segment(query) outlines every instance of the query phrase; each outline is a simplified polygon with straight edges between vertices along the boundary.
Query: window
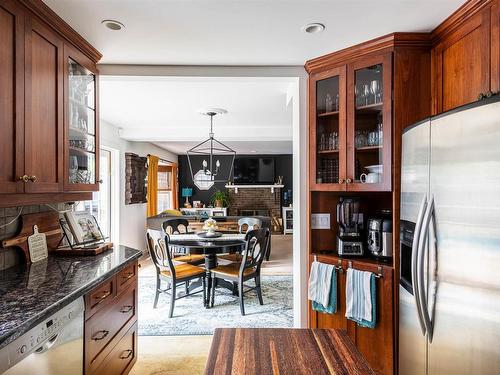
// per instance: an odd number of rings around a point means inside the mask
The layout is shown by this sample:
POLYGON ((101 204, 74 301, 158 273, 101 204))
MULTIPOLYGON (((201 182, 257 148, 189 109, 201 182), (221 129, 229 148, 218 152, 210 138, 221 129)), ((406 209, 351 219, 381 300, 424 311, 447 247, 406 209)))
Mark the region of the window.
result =
POLYGON ((92 200, 78 202, 74 209, 77 211, 86 211, 91 213, 95 217, 104 236, 109 238, 111 235, 111 193, 111 151, 103 148, 100 149, 99 170, 99 177, 102 181, 99 187, 99 192, 93 192, 92 200))
POLYGON ((172 166, 163 165, 159 165, 158 170, 158 212, 161 212, 165 210, 174 208, 173 186, 175 182, 173 176, 173 170, 172 166))

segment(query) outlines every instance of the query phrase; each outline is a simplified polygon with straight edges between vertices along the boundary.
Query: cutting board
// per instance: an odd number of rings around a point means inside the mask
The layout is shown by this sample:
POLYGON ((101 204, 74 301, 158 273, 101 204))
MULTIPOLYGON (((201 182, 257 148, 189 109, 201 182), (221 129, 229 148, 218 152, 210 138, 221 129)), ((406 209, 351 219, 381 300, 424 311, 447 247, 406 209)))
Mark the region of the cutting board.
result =
POLYGON ((38 232, 46 234, 47 246, 49 251, 56 249, 60 241, 63 236, 59 221, 59 213, 54 211, 21 215, 21 224, 19 233, 15 236, 9 239, 2 241, 2 247, 17 247, 23 252, 26 263, 31 263, 28 246, 28 237, 33 234, 33 229, 34 225, 38 225, 38 232))

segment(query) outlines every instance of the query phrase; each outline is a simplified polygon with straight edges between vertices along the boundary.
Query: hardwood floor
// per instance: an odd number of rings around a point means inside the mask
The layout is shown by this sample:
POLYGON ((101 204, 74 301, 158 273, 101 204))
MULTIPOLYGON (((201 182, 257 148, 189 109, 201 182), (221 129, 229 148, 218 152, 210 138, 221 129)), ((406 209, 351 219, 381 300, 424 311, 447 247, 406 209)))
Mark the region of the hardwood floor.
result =
POLYGON ((129 375, 194 375, 203 374, 210 347, 212 340, 212 335, 208 336, 140 336, 138 344, 138 360, 129 375))

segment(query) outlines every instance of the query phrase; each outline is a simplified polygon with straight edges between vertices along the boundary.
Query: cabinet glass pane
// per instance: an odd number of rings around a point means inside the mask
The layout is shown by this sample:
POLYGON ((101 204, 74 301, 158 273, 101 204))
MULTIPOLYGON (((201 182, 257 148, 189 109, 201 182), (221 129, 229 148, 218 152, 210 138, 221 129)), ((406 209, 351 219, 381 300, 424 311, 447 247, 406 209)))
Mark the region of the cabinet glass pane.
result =
POLYGON ((68 82, 69 108, 69 179, 70 183, 87 184, 95 184, 96 151, 95 132, 95 75, 71 59, 69 59, 69 77, 68 82))
POLYGON ((380 64, 355 71, 355 129, 354 136, 355 158, 355 173, 354 178, 355 182, 368 183, 378 183, 383 181, 383 154, 382 149, 384 141, 383 136, 383 90, 382 86, 383 82, 383 66, 380 64))
POLYGON ((339 77, 335 76, 330 78, 318 81, 316 88, 316 96, 317 100, 316 107, 316 113, 317 117, 316 122, 317 126, 316 133, 317 137, 316 174, 316 183, 337 183, 339 179, 339 110, 340 106, 339 89, 339 77))

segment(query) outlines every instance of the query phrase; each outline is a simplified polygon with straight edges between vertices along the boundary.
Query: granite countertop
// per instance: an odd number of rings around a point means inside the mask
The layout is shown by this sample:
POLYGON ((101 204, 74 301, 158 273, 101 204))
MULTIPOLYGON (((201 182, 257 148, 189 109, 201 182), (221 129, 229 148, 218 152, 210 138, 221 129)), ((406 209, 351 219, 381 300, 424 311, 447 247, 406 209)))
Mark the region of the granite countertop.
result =
POLYGON ((63 307, 90 291, 101 282, 123 268, 132 261, 138 259, 143 252, 122 245, 97 256, 74 257, 50 256, 46 259, 28 266, 24 264, 13 267, 0 272, 0 349, 63 307))

